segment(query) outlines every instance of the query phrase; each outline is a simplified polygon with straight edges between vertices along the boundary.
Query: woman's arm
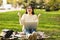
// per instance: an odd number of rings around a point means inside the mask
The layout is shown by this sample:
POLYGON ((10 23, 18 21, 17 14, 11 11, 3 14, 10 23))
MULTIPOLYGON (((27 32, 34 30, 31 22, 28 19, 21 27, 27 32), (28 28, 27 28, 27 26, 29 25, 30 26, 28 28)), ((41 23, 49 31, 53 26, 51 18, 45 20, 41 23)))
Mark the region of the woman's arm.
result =
POLYGON ((25 14, 23 14, 19 22, 20 22, 21 25, 25 25, 25 14))
POLYGON ((25 14, 22 15, 22 18, 20 13, 19 11, 17 15, 19 16, 19 21, 20 25, 24 25, 24 18, 25 14))
POLYGON ((41 14, 38 14, 38 20, 39 18, 41 14))
POLYGON ((35 21, 38 25, 39 19, 39 18, 41 14, 38 14, 38 17, 36 14, 35 19, 35 21))
POLYGON ((20 20, 21 16, 20 12, 19 11, 17 15, 18 15, 20 20))

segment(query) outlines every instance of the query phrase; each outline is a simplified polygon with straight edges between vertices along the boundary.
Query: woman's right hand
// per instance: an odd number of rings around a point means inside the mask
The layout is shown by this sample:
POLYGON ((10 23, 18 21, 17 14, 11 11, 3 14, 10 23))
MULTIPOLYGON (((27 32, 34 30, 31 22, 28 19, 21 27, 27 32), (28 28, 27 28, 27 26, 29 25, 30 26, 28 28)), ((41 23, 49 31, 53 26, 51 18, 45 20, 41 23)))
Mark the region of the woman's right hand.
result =
POLYGON ((19 11, 17 15, 20 16, 20 12, 19 11))
POLYGON ((19 11, 17 15, 20 17, 18 18, 21 18, 21 15, 19 11))

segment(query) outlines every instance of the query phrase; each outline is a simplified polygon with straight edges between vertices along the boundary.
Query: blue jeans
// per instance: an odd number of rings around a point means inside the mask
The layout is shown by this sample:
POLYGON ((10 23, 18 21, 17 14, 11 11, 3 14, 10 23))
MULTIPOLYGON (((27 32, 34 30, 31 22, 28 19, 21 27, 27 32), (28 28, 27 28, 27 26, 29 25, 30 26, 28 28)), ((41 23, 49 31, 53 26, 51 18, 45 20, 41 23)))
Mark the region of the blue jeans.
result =
POLYGON ((36 28, 25 28, 24 30, 25 34, 30 34, 36 31, 36 28))

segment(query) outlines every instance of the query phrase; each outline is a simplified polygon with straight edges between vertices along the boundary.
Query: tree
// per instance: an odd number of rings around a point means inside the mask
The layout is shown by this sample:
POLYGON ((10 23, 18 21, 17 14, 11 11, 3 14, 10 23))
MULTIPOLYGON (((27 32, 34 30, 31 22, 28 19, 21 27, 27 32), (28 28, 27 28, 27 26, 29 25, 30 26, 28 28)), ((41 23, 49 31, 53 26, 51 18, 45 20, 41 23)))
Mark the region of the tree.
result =
POLYGON ((2 4, 2 0, 0 0, 0 7, 2 4))
POLYGON ((47 3, 46 8, 46 10, 52 10, 51 11, 55 10, 59 10, 59 2, 56 1, 58 0, 51 0, 47 3), (47 8, 48 8, 49 9, 47 9, 47 8))

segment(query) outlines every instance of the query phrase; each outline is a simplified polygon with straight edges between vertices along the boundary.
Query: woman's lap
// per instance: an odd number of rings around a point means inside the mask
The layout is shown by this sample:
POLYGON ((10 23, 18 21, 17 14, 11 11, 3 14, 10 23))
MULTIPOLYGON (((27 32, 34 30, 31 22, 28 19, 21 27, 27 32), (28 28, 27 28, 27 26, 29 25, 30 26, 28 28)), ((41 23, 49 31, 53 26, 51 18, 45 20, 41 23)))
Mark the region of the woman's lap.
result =
POLYGON ((34 28, 30 28, 26 29, 25 27, 24 32, 26 34, 30 34, 36 31, 36 29, 34 28))

